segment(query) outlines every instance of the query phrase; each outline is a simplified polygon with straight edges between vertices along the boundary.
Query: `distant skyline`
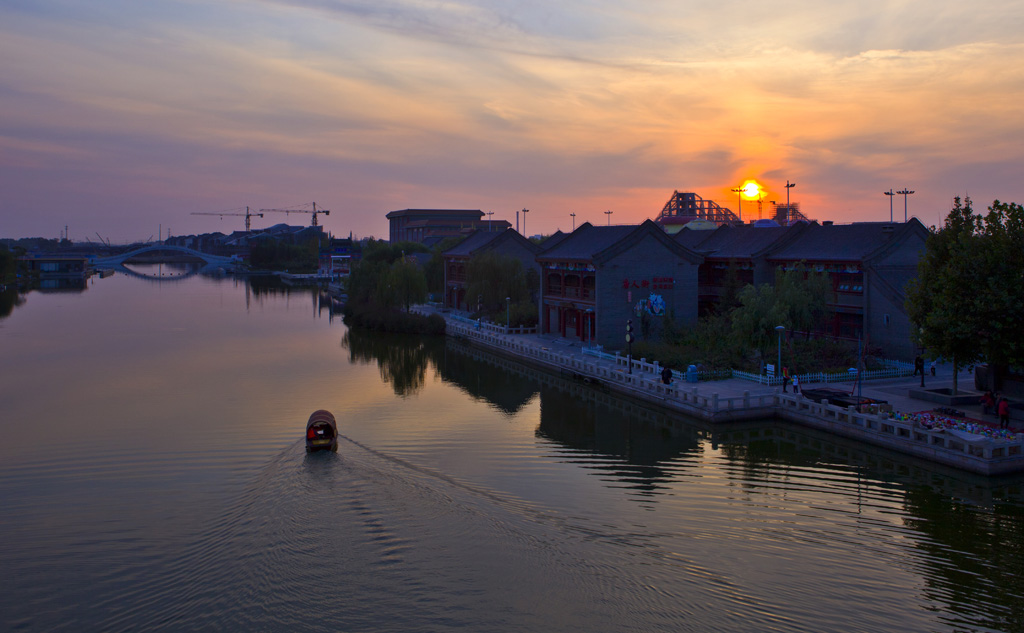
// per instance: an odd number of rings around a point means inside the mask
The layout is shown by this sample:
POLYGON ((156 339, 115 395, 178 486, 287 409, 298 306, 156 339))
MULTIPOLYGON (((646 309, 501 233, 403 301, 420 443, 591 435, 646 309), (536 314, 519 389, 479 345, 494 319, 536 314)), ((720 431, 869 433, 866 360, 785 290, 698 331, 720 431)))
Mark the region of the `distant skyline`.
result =
MULTIPOLYGON (((889 219, 888 190, 912 189, 908 211, 928 226, 941 222, 956 196, 970 196, 979 212, 996 200, 1024 202, 1024 7, 1017 1, 954 2, 939 0, 809 2, 805 0, 687 2, 445 0, 439 3, 410 0, 96 0, 92 2, 8 0, 0 5, 0 237, 59 237, 67 224, 72 239, 141 240, 168 229, 174 234, 244 230, 244 217, 190 216, 194 212, 288 207, 313 202, 332 211, 319 222, 335 235, 388 237, 387 212, 407 208, 477 208, 516 225, 516 210, 529 208, 529 233, 549 233, 589 223, 633 223, 655 217, 674 190, 691 191, 736 211, 735 187, 755 179, 767 189, 764 201, 786 202, 786 180, 797 183, 790 196, 812 218, 846 222, 889 219)), ((253 218, 253 228, 308 222, 308 215, 253 218)), ((756 201, 743 200, 743 217, 756 217, 756 201)), ((893 215, 903 220, 903 196, 894 197, 893 215)))

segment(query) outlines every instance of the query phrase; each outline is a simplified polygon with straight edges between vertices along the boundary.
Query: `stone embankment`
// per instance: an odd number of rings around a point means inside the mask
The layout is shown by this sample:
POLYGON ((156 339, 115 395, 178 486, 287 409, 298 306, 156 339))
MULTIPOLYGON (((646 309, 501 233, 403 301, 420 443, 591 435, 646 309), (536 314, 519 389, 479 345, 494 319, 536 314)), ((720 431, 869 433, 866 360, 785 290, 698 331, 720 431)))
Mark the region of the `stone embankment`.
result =
POLYGON ((783 393, 779 388, 753 384, 734 379, 695 384, 677 380, 667 385, 661 382, 659 364, 620 357, 609 359, 589 356, 573 341, 528 334, 508 334, 459 319, 447 318, 448 335, 555 372, 694 418, 715 424, 775 417, 979 474, 998 475, 1024 471, 1024 433, 1010 438, 999 438, 947 428, 926 428, 914 416, 904 415, 930 407, 908 397, 909 387, 892 381, 866 389, 863 394, 892 403, 896 412, 864 412, 809 400, 798 394, 783 393))

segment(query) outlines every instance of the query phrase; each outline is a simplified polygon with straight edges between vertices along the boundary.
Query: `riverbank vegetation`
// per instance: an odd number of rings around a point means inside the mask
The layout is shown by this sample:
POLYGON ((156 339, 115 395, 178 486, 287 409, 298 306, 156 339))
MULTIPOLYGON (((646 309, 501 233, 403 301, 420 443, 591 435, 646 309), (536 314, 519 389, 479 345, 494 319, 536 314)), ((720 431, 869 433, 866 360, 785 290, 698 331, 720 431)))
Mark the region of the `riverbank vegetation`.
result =
POLYGON ((321 240, 311 239, 304 243, 292 244, 274 239, 268 239, 255 242, 250 248, 250 255, 249 259, 251 267, 258 270, 284 271, 301 274, 317 272, 319 263, 319 254, 321 247, 321 240))
POLYGON ((414 253, 429 252, 421 244, 409 242, 392 244, 381 241, 370 241, 364 249, 360 262, 354 267, 348 280, 348 297, 344 313, 345 322, 348 326, 401 333, 443 334, 445 330, 445 320, 438 315, 424 316, 410 312, 411 305, 427 301, 427 286, 425 273, 410 256, 414 253))

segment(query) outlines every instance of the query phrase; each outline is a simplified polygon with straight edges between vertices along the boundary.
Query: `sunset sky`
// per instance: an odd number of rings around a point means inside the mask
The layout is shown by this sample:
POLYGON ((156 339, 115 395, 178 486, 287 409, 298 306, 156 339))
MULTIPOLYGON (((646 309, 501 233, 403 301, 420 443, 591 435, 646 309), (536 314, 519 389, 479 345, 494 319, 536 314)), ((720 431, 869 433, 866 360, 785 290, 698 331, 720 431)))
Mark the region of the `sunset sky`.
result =
MULTIPOLYGON (((909 213, 931 226, 943 218, 954 196, 970 195, 980 211, 996 200, 1024 202, 1024 7, 1019 0, 835 0, 706 1, 274 0, 6 0, 0 4, 0 237, 59 236, 67 224, 71 239, 142 240, 163 230, 178 234, 243 229, 243 219, 189 215, 233 209, 292 206, 314 201, 332 213, 321 221, 334 235, 387 236, 386 212, 407 208, 478 208, 515 223, 515 210, 529 207, 527 233, 547 233, 583 222, 633 223, 655 217, 674 190, 691 191, 735 210, 737 197, 729 190, 755 178, 768 189, 765 200, 785 201, 786 180, 798 183, 790 194, 809 217, 843 222, 889 219, 888 189, 910 188, 909 213)), ((304 216, 254 218, 254 227, 309 221, 304 216)), ((743 202, 744 218, 756 217, 756 202, 743 202)), ((903 219, 903 197, 896 196, 896 217, 903 219)))

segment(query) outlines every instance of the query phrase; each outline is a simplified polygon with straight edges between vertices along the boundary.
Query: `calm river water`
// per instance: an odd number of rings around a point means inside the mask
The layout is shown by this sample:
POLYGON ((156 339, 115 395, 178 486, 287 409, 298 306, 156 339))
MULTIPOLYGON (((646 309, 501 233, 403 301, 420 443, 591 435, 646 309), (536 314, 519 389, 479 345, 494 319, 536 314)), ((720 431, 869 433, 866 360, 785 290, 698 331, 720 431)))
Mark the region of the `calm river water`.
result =
POLYGON ((227 278, 171 278, 175 270, 162 266, 160 283, 127 276, 92 278, 82 292, 33 292, 0 323, 0 630, 51 631, 223 630, 370 631, 1024 631, 1024 516, 1020 481, 975 478, 774 422, 710 428, 678 419, 442 339, 400 338, 350 331, 307 291, 286 291, 227 278), (342 438, 339 453, 306 455, 302 442, 305 419, 317 407, 334 411, 342 438))

